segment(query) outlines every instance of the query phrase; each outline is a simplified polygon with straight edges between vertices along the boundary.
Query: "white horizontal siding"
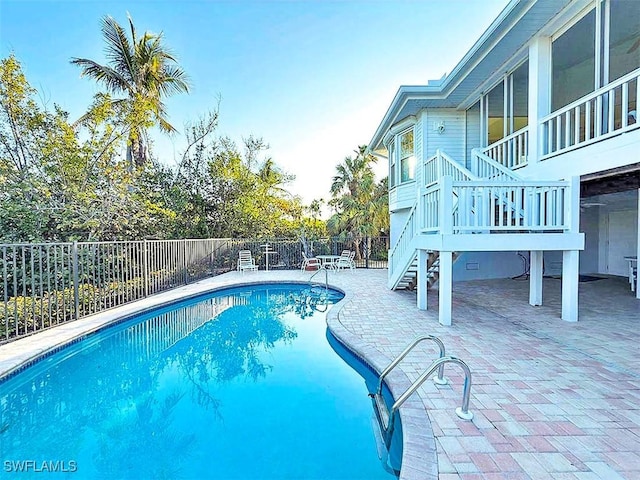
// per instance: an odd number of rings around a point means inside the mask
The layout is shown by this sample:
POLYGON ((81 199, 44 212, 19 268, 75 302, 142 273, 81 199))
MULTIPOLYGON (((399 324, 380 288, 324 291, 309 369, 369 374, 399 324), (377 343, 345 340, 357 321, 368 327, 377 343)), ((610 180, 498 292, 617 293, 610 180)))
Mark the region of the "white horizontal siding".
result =
POLYGON ((425 123, 424 130, 425 135, 424 144, 425 142, 424 151, 426 157, 432 156, 438 148, 463 165, 465 164, 465 112, 452 109, 429 109, 423 117, 425 123), (442 122, 444 122, 444 131, 440 134, 434 127, 442 122))
POLYGON ((465 166, 470 169, 471 163, 471 150, 480 147, 481 135, 481 124, 479 115, 467 115, 465 112, 466 122, 466 147, 465 166))
POLYGON ((391 214, 390 219, 390 245, 393 246, 397 241, 407 221, 409 215, 410 209, 403 209, 398 211, 391 214))

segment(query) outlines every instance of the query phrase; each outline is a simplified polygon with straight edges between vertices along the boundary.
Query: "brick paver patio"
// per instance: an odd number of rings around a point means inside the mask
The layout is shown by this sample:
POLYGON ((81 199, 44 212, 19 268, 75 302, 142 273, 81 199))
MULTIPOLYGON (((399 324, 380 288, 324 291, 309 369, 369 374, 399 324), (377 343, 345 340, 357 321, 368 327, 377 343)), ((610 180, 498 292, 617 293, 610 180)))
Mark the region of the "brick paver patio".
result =
MULTIPOLYGON (((453 326, 443 327, 437 322, 437 294, 429 295, 430 311, 417 310, 415 292, 390 292, 386 287, 386 270, 359 270, 352 272, 329 273, 329 282, 348 293, 346 299, 330 311, 328 322, 335 334, 377 368, 382 368, 417 335, 436 334, 446 345, 447 353, 465 361, 474 373, 470 409, 474 415, 473 421, 463 421, 454 414, 461 401, 463 378, 459 367, 447 364, 446 374, 451 384, 438 387, 428 380, 401 410, 404 434, 403 479, 607 479, 640 479, 640 350, 636 334, 640 328, 640 302, 631 294, 625 279, 613 278, 580 284, 580 322, 566 323, 560 317, 560 280, 544 279, 544 307, 528 306, 528 282, 520 280, 495 280, 454 283, 453 326)), ((308 280, 310 272, 289 271, 227 274, 101 314, 95 318, 73 323, 0 347, 0 375, 39 351, 78 335, 81 325, 92 328, 123 313, 221 285, 270 280, 308 280)), ((389 384, 396 396, 437 357, 437 348, 425 342, 410 354, 389 377, 389 384)))
MULTIPOLYGON (((640 327, 640 302, 630 292, 626 279, 612 278, 580 284, 580 322, 568 323, 560 319, 560 280, 544 279, 544 307, 528 306, 528 281, 500 280, 461 282, 454 285, 453 326, 443 327, 437 321, 437 294, 429 295, 430 311, 417 311, 415 293, 386 291, 384 272, 359 272, 367 280, 361 285, 353 285, 356 292, 338 314, 340 322, 360 340, 374 346, 390 358, 400 352, 410 339, 421 334, 435 334, 446 344, 447 351, 468 363, 474 373, 470 410, 475 414, 471 423, 459 419, 453 410, 460 405, 463 380, 457 366, 446 366, 451 385, 439 388, 428 381, 417 393, 428 415, 436 441, 438 473, 440 479, 635 479, 640 479, 640 350, 636 333, 640 327)), ((438 352, 428 345, 415 350, 430 351, 430 356, 410 355, 401 368, 413 380, 438 352)), ((429 470, 425 469, 406 478, 425 478, 429 470)))

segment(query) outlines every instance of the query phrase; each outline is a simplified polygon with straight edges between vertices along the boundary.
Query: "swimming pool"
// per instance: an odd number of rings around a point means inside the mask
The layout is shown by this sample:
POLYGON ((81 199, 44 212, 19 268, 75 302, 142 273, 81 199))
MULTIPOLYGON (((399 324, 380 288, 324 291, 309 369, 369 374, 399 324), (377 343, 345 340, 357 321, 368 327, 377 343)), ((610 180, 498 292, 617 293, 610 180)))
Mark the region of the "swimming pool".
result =
MULTIPOLYGON (((340 292, 297 284, 269 284, 226 289, 150 312, 95 334, 40 361, 0 384, 0 450, 4 472, 26 471, 33 473, 53 470, 73 478, 205 478, 228 479, 393 479, 393 475, 380 465, 372 427, 372 407, 363 378, 375 385, 375 376, 326 331, 325 314, 330 305, 343 298, 340 292)), ((396 445, 395 458, 401 457, 396 445)))

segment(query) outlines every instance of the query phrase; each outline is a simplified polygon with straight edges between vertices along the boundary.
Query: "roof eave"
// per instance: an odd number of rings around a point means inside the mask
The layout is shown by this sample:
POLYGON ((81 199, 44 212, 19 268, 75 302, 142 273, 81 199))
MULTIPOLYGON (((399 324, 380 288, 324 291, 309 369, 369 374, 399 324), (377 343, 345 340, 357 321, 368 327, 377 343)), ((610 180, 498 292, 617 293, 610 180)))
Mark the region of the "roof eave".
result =
POLYGON ((396 118, 398 113, 409 100, 426 98, 440 94, 442 90, 441 86, 406 86, 400 86, 381 122, 368 145, 371 151, 377 151, 380 149, 382 140, 388 129, 391 125, 402 119, 396 118))
POLYGON ((446 98, 446 93, 454 87, 460 75, 466 74, 466 70, 473 67, 470 61, 479 50, 486 47, 487 40, 500 29, 511 28, 510 24, 505 26, 505 20, 518 5, 530 4, 530 0, 511 0, 465 55, 448 76, 446 76, 438 86, 400 86, 386 113, 369 143, 370 152, 380 150, 383 137, 392 124, 401 119, 395 118, 409 99, 419 99, 438 97, 446 98))

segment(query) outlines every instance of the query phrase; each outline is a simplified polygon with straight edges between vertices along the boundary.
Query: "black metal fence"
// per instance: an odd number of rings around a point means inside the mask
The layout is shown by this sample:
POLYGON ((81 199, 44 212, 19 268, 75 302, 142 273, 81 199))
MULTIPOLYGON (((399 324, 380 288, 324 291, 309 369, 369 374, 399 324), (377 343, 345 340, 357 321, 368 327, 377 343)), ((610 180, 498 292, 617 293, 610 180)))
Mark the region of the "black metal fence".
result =
MULTIPOLYGON (((357 268, 367 268, 376 269, 387 268, 388 244, 388 237, 366 237, 362 238, 345 240, 330 238, 311 240, 306 241, 306 251, 308 256, 325 255, 338 255, 344 250, 351 250, 356 252, 355 261, 357 268)), ((303 261, 302 252, 305 247, 299 240, 276 239, 272 240, 230 240, 228 254, 233 263, 237 260, 239 250, 250 250, 260 269, 266 269, 267 264, 266 257, 267 243, 269 252, 269 269, 292 269, 299 268, 303 261)))
POLYGON ((195 281, 235 269, 239 250, 250 249, 260 269, 297 269, 303 262, 302 252, 305 248, 310 255, 340 254, 343 249, 356 251, 355 263, 358 268, 387 268, 388 239, 384 238, 364 238, 351 240, 323 239, 308 241, 304 244, 294 239, 244 240, 240 239, 152 240, 117 242, 82 242, 23 244, 0 244, 0 344, 47 328, 195 281))

